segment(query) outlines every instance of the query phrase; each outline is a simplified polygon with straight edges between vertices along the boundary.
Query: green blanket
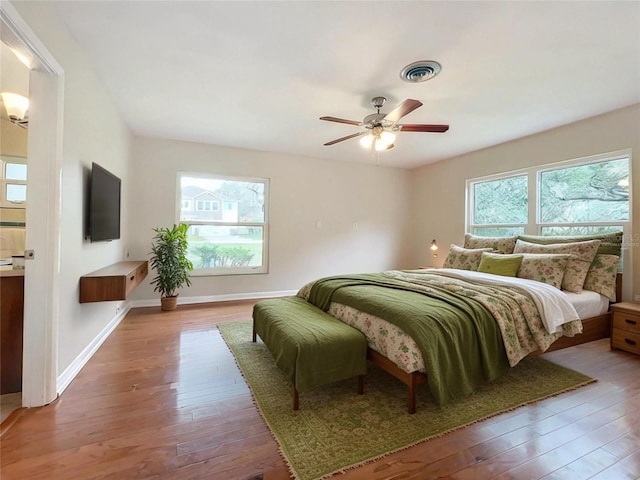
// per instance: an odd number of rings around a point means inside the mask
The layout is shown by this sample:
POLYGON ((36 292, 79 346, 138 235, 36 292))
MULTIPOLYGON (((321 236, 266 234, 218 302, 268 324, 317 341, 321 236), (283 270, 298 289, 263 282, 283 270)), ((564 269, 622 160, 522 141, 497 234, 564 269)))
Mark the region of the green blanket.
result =
POLYGON ((433 399, 439 405, 469 394, 481 384, 494 380, 508 370, 509 365, 499 327, 493 317, 483 305, 472 297, 463 296, 431 284, 428 293, 419 286, 381 274, 365 274, 323 278, 314 283, 311 288, 308 301, 326 312, 333 301, 376 316, 398 326, 415 340, 422 353, 433 399))

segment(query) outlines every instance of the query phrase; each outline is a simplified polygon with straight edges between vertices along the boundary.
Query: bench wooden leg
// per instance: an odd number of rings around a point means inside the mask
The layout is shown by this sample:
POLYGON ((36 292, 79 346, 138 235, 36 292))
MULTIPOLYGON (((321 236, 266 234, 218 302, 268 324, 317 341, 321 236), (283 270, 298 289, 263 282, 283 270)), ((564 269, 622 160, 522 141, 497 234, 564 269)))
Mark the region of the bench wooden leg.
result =
POLYGON ((293 389, 292 394, 293 392, 293 410, 295 411, 299 410, 299 395, 297 390, 294 385, 293 389))
POLYGON ((358 375, 358 393, 359 395, 363 395, 364 393, 364 375, 358 375))

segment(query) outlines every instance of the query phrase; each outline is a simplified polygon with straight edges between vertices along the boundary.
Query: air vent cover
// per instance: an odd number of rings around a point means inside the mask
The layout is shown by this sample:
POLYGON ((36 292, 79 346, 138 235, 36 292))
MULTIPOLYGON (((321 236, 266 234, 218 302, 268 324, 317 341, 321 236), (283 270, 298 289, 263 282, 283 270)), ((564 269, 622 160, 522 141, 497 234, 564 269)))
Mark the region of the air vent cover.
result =
POLYGON ((412 63, 403 68, 403 69, 400 73, 400 77, 403 81, 411 83, 417 83, 426 81, 436 76, 441 71, 441 65, 437 62, 429 60, 425 60, 412 63))

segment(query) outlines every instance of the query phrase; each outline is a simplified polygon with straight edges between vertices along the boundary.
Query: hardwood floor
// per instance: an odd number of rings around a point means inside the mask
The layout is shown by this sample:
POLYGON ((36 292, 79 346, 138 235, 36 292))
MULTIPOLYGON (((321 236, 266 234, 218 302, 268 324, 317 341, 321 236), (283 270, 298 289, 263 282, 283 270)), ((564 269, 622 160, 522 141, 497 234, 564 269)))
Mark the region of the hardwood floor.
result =
MULTIPOLYGON (((216 327, 218 323, 250 318, 253 301, 181 306, 174 312, 160 312, 159 307, 132 310, 59 399, 46 407, 26 410, 0 438, 0 479, 18 479, 218 479, 225 480, 257 478, 276 480, 290 478, 276 443, 253 404, 249 390, 216 327)), ((544 355, 551 360, 599 379, 597 383, 478 423, 337 476, 341 479, 549 479, 640 479, 640 357, 609 349, 608 340, 602 340, 544 355)))

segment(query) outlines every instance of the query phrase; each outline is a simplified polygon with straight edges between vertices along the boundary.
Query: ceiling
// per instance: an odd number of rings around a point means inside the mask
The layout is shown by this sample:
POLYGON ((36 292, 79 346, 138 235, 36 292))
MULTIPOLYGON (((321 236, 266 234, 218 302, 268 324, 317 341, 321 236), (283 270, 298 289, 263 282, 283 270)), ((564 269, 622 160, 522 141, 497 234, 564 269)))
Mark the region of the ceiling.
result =
POLYGON ((387 97, 384 113, 406 98, 418 99, 425 105, 404 117, 401 123, 450 124, 447 133, 400 132, 394 149, 380 153, 379 164, 412 168, 542 131, 640 102, 640 1, 573 2, 423 1, 350 2, 202 1, 56 1, 58 11, 113 98, 127 124, 135 134, 347 161, 372 162, 371 156, 355 138, 326 148, 322 143, 360 131, 357 126, 319 121, 325 115, 360 121, 374 111, 369 100, 378 95, 387 97), (398 74, 407 64, 419 60, 436 60, 443 66, 440 74, 427 82, 412 84, 401 81, 398 74))

